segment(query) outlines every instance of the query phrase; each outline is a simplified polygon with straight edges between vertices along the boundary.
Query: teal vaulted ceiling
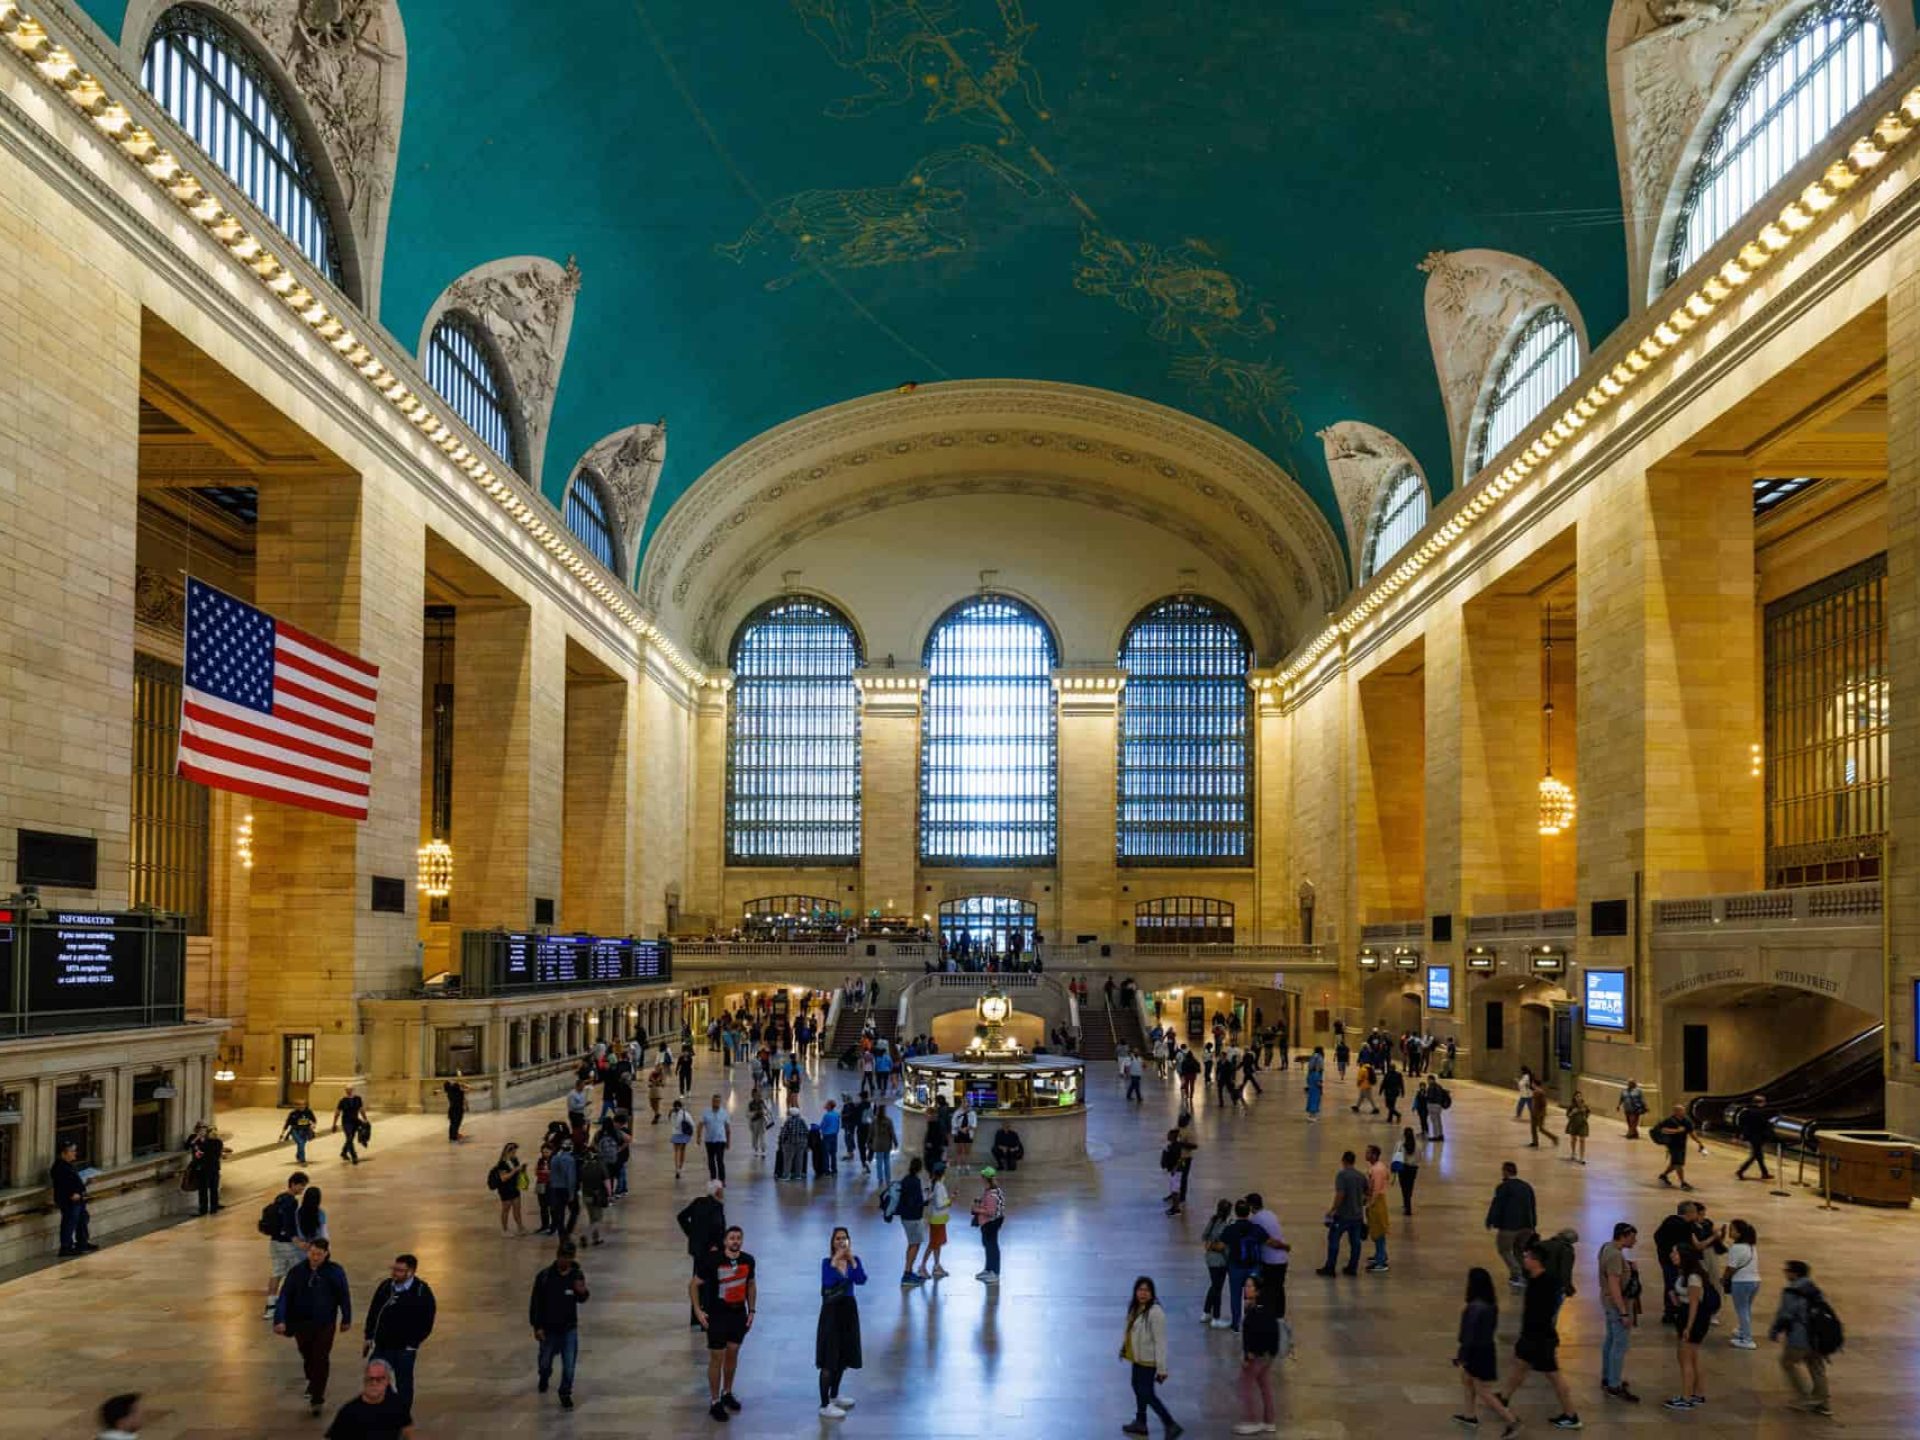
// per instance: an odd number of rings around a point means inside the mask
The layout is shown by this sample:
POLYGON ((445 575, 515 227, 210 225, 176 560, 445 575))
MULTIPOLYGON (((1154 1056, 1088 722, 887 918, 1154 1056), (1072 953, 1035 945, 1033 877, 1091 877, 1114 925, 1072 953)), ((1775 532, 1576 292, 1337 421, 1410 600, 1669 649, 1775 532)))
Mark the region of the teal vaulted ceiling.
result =
MULTIPOLYGON (((651 524, 714 461, 763 430, 818 407, 916 380, 1002 378, 1068 381, 1134 394, 1216 420, 1290 468, 1342 533, 1315 430, 1342 419, 1363 419, 1402 438, 1444 492, 1450 447, 1425 329, 1419 261, 1432 250, 1491 247, 1534 259, 1570 289, 1597 344, 1625 313, 1625 258, 1607 93, 1605 0, 1455 0, 1446 4, 1350 0, 659 0, 403 0, 408 86, 379 318, 410 346, 441 289, 471 267, 508 255, 576 256, 584 277, 546 449, 546 487, 556 499, 583 450, 621 425, 667 417, 671 441, 651 524)), ((85 0, 102 29, 119 39, 124 0, 85 0)))

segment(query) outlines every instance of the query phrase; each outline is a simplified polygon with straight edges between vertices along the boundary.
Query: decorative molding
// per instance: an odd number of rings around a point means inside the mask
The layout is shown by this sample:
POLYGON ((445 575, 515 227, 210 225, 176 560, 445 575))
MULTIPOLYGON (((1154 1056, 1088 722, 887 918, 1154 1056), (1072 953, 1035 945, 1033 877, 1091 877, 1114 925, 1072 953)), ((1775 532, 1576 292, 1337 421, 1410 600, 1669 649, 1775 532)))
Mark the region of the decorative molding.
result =
POLYGON ((555 396, 566 353, 582 273, 571 256, 563 266, 539 255, 498 259, 471 270, 449 285, 427 313, 416 354, 425 356, 430 336, 442 316, 452 309, 466 313, 484 328, 505 368, 520 423, 526 482, 539 491, 545 446, 555 396))
POLYGON ((665 418, 651 424, 630 425, 609 435, 590 447, 577 463, 569 483, 574 483, 582 470, 590 471, 599 479, 620 546, 617 569, 623 579, 631 580, 639 544, 664 462, 667 439, 665 418))
MULTIPOLYGON (((1654 301, 1666 287, 1665 268, 1669 238, 1695 166, 1725 102, 1767 42, 1809 7, 1809 0, 1614 0, 1607 39, 1610 99, 1626 230, 1630 300, 1636 313, 1654 301)), ((1879 10, 1898 64, 1912 53, 1915 35, 1914 16, 1908 0, 1879 0, 1879 10)))
POLYGON ((1464 484, 1469 441, 1480 414, 1491 377, 1512 336, 1529 314, 1549 304, 1559 307, 1574 325, 1583 362, 1588 353, 1587 334, 1583 318, 1569 293, 1544 268, 1519 256, 1488 249, 1432 252, 1416 266, 1427 275, 1425 309, 1428 333, 1449 425, 1455 483, 1464 484))
POLYGON ((185 602, 185 589, 164 572, 154 567, 137 566, 134 595, 134 613, 137 624, 168 635, 184 634, 185 602))
POLYGON ((1348 552, 1354 576, 1361 575, 1370 527, 1378 511, 1381 495, 1389 480, 1403 469, 1411 469, 1419 478, 1432 503, 1432 491, 1422 468, 1409 450, 1388 432, 1362 421, 1340 421, 1318 432, 1346 529, 1348 552))
MULTIPOLYGON (((325 160, 339 213, 351 228, 352 269, 363 311, 378 315, 380 280, 398 152, 406 82, 406 40, 396 0, 192 0, 246 31, 274 72, 287 103, 305 123, 325 160)), ((122 54, 132 75, 139 75, 147 42, 155 23, 177 0, 135 0, 128 8, 122 34, 122 54)))

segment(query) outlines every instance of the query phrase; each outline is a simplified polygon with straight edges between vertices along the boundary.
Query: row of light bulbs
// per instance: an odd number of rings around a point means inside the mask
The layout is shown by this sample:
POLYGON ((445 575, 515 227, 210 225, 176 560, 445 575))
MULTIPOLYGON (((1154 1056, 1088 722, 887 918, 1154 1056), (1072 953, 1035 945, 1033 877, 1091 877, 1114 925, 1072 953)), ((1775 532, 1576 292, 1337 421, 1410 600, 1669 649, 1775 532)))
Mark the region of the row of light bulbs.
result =
POLYGON ((252 230, 247 220, 233 212, 109 91, 100 78, 82 67, 68 48, 54 41, 43 23, 12 0, 0 0, 0 36, 54 89, 138 166, 158 189, 251 272, 268 291, 299 318, 396 411, 403 416, 640 639, 652 645, 693 689, 713 682, 706 670, 689 659, 672 640, 589 565, 510 480, 497 473, 481 453, 484 447, 461 438, 464 427, 432 398, 414 389, 252 230))

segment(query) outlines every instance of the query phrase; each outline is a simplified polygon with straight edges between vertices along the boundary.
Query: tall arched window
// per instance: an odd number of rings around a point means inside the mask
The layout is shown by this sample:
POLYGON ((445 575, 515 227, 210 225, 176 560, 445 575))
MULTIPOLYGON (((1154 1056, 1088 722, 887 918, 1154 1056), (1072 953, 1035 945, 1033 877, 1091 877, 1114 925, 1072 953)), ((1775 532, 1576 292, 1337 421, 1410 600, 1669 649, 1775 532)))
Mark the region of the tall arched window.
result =
POLYGON ((847 864, 859 859, 861 842, 859 706, 853 673, 861 658, 858 638, 851 623, 837 609, 815 598, 789 596, 766 603, 749 615, 735 636, 730 660, 735 675, 730 716, 727 786, 727 859, 730 864, 847 864))
POLYGON ((1467 474, 1473 475, 1525 430, 1577 376, 1580 363, 1578 335, 1565 313, 1557 305, 1546 305, 1535 311, 1518 329, 1493 379, 1470 453, 1467 474))
POLYGON ((1369 580, 1423 528, 1428 515, 1428 498, 1423 479, 1410 467, 1402 467, 1382 488, 1367 527, 1360 580, 1369 580))
POLYGON ((328 279, 341 283, 342 269, 332 221, 318 171, 277 86, 243 35, 221 17, 195 6, 181 4, 163 13, 149 37, 142 67, 142 84, 185 132, 328 279))
POLYGON ((1244 629, 1228 610, 1202 597, 1180 596, 1160 601, 1142 612, 1127 630, 1117 658, 1127 677, 1121 699, 1118 781, 1117 854, 1122 865, 1244 865, 1250 863, 1252 834, 1248 671, 1251 652, 1244 629))
POLYGON ((1894 68, 1876 0, 1819 0, 1782 32, 1759 55, 1721 112, 1694 172, 1675 224, 1664 280, 1669 284, 1719 242, 1787 173, 1813 152, 1894 68))
POLYGON ((427 380, 456 413, 499 458, 519 470, 524 468, 509 397, 510 391, 493 345, 478 322, 464 311, 449 311, 438 320, 429 338, 425 367, 427 380))
POLYGON ((1231 902, 1198 896, 1174 896, 1138 903, 1135 909, 1134 932, 1138 944, 1232 944, 1234 940, 1235 908, 1231 902))
POLYGON ((1030 956, 1035 952, 1034 938, 1037 925, 1037 904, 1012 897, 977 895, 941 902, 938 915, 941 938, 951 952, 957 949, 964 934, 968 959, 983 958, 988 955, 1007 956, 1013 953, 1017 933, 1020 952, 1030 956))
POLYGON ((924 863, 998 865, 1048 863, 1056 854, 1056 727, 1051 675, 1058 652, 1049 627, 1032 609, 1012 598, 983 595, 957 604, 933 627, 924 652, 929 675, 923 731, 921 852, 924 863))
POLYGON ((567 493, 564 517, 569 528, 585 548, 610 570, 618 570, 617 548, 605 498, 598 478, 592 471, 584 469, 576 473, 567 493))

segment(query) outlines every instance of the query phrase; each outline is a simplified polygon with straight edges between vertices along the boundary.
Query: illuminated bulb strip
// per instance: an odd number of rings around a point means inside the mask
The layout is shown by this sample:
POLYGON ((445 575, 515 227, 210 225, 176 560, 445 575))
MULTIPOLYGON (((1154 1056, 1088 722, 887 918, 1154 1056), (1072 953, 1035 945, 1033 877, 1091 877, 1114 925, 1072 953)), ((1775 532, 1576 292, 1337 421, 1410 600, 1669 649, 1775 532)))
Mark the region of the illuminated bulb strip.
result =
POLYGON ((1349 636, 1432 561, 1439 558, 1559 446, 1590 421, 1610 409, 1695 327, 1775 258, 1796 246, 1815 220, 1920 126, 1920 85, 1903 95, 1897 111, 1880 117, 1870 135, 1859 137, 1840 160, 1783 207, 1777 218, 1763 221, 1753 237, 1665 318, 1653 321, 1651 330, 1617 363, 1553 420, 1496 474, 1484 474, 1476 490, 1407 561, 1379 578, 1339 618, 1317 634, 1296 659, 1258 683, 1282 690, 1288 700, 1335 644, 1349 636))

